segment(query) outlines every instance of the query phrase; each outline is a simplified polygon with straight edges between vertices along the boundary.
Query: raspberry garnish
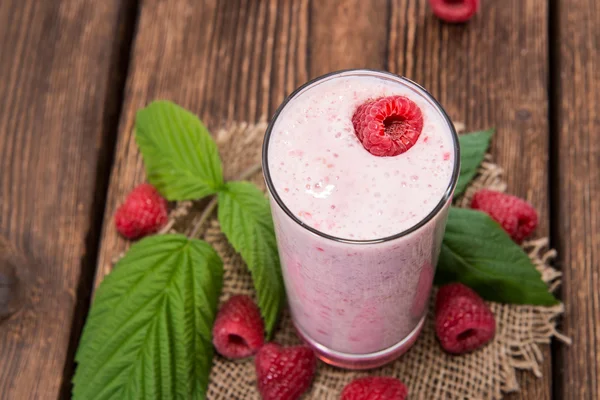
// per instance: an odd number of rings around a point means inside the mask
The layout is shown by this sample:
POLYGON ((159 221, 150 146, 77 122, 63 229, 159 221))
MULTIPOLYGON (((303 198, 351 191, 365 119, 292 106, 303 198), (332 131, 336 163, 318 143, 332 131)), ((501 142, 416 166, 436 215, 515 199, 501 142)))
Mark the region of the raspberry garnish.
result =
POLYGON ((378 156, 395 156, 403 153, 410 149, 417 141, 423 128, 423 116, 420 108, 412 101, 404 96, 390 96, 369 101, 359 106, 352 117, 352 122, 357 136, 365 148, 372 154, 378 156))
POLYGON ((500 192, 483 189, 474 194, 471 204, 471 208, 483 211, 500 224, 516 243, 520 243, 534 231, 537 226, 538 220, 538 216, 536 210, 526 201, 514 196, 500 192))
POLYGON ((255 358, 255 365, 258 384, 258 388, 263 400, 297 400, 309 388, 316 370, 316 357, 313 351, 307 346, 297 346, 285 348, 273 343, 270 343, 263 346, 255 358))
POLYGON ((434 14, 443 21, 451 23, 459 23, 466 22, 474 16, 479 7, 479 0, 429 0, 430 5, 434 14))
POLYGON ((156 232, 166 224, 168 217, 167 201, 158 192, 151 184, 141 184, 132 190, 122 205, 118 209, 115 215, 115 222, 118 232, 128 239, 135 239, 156 232))
POLYGON ((233 359, 244 358, 252 355, 256 353, 264 343, 264 324, 258 308, 249 296, 242 295, 238 295, 230 298, 220 309, 213 327, 213 343, 217 351, 225 357, 233 359))
POLYGON ((406 386, 400 380, 390 377, 366 377, 356 379, 345 386, 341 394, 341 400, 406 400, 408 393, 406 386))
POLYGON ((461 283, 453 283, 441 287, 437 294, 435 309, 435 328, 437 336, 443 349, 449 353, 462 354, 480 348, 494 337, 496 325, 494 316, 484 300, 471 289, 461 283))

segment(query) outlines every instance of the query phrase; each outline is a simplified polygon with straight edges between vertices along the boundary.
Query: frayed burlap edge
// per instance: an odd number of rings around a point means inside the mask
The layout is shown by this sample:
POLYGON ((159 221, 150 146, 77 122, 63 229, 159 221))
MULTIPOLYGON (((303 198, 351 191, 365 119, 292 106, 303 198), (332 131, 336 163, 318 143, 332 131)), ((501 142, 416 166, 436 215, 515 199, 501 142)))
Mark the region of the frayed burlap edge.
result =
MULTIPOLYGON (((543 361, 541 346, 549 344, 553 337, 567 343, 571 341, 556 330, 556 320, 564 311, 563 304, 549 307, 510 305, 489 303, 497 321, 496 338, 484 348, 471 354, 460 356, 451 356, 441 351, 434 334, 432 304, 422 335, 412 349, 398 360, 387 366, 367 372, 345 371, 320 363, 313 386, 304 399, 337 400, 341 389, 354 378, 367 375, 397 376, 409 386, 411 399, 501 399, 503 393, 520 390, 515 369, 528 370, 538 377, 542 377, 540 365, 543 361)), ((239 123, 220 130, 216 135, 227 177, 231 179, 260 161, 262 140, 267 124, 262 121, 257 124, 239 123)), ((259 399, 252 360, 230 361, 217 355, 214 360, 207 396, 210 400, 259 399)), ((230 246, 220 231, 218 222, 213 215, 199 226, 200 236, 214 247, 223 259, 225 269, 222 302, 234 294, 255 295, 250 276, 242 260, 230 246)), ((559 286, 561 274, 551 266, 557 252, 548 248, 548 237, 524 242, 523 246, 552 292, 559 286)), ((506 185, 502 178, 503 170, 487 155, 476 176, 462 197, 455 201, 456 206, 467 207, 473 194, 482 187, 505 192, 506 185)), ((206 203, 179 202, 171 213, 169 223, 163 231, 190 233, 198 223, 206 203)), ((285 345, 299 344, 286 309, 283 314, 274 340, 285 345)), ((264 189, 264 182, 260 173, 249 179, 264 189)))

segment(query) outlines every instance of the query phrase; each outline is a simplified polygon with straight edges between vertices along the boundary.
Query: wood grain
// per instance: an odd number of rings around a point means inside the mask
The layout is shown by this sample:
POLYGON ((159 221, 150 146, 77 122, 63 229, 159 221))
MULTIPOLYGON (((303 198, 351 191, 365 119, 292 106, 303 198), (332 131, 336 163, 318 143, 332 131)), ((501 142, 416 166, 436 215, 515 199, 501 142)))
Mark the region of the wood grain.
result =
POLYGON ((557 50, 559 59, 555 84, 557 88, 554 92, 558 118, 554 140, 554 177, 558 182, 558 190, 554 192, 553 199, 556 203, 556 216, 553 235, 558 248, 564 277, 562 288, 562 295, 566 305, 563 327, 564 333, 572 338, 573 346, 560 348, 559 355, 557 398, 570 399, 600 399, 600 170, 600 115, 598 109, 600 101, 600 56, 597 51, 600 41, 600 9, 594 0, 561 0, 555 13, 558 19, 557 39, 560 45, 557 50))
MULTIPOLYGON (((548 146, 547 99, 547 8, 534 0, 511 0, 501 7, 485 1, 482 11, 471 24, 463 26, 446 26, 432 17, 424 1, 404 0, 347 1, 343 2, 274 0, 262 1, 196 2, 191 0, 143 1, 135 43, 106 210, 96 285, 112 269, 111 260, 129 245, 116 234, 112 221, 116 207, 134 185, 145 179, 142 162, 132 135, 136 110, 158 97, 173 100, 199 115, 213 129, 233 120, 254 121, 271 114, 288 93, 308 79, 333 70, 361 67, 384 69, 403 74, 424 84, 442 101, 452 118, 474 129, 496 126, 499 132, 492 147, 497 161, 506 168, 510 190, 534 203, 541 213, 540 234, 548 234, 548 178, 546 150, 548 146)), ((523 392, 510 398, 547 399, 551 397, 551 367, 549 351, 545 351, 544 379, 536 380, 528 374, 521 378, 523 392)))
POLYGON ((98 156, 104 141, 105 125, 112 108, 105 106, 110 89, 110 70, 121 8, 123 1, 105 0, 100 2, 65 0, 60 1, 2 0, 0 4, 0 149, 0 235, 4 235, 36 263, 28 267, 20 264, 17 274, 25 278, 26 301, 22 309, 10 319, 0 324, 0 399, 56 399, 59 394, 69 350, 69 340, 82 270, 94 268, 94 254, 96 246, 86 243, 86 235, 95 239, 92 229, 94 190, 99 163, 98 156))

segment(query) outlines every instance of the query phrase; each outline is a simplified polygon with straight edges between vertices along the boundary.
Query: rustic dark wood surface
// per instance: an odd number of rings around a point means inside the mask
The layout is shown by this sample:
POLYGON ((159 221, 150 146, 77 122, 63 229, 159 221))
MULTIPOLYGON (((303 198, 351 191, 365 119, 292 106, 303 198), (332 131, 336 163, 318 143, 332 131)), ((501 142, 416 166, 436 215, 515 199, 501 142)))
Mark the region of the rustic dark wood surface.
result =
POLYGON ((499 130, 491 149, 496 159, 505 169, 510 191, 531 201, 540 210, 540 234, 550 234, 559 249, 565 278, 562 293, 566 304, 565 333, 573 337, 575 345, 544 350, 543 380, 524 373, 520 377, 522 391, 508 399, 599 398, 600 308, 598 266, 600 255, 600 149, 595 141, 600 139, 596 100, 600 82, 596 49, 599 39, 600 14, 593 0, 507 0, 501 4, 484 0, 481 12, 468 25, 452 26, 441 23, 432 16, 424 0, 326 1, 304 0, 230 0, 57 1, 0 0, 0 142, 0 231, 37 260, 29 303, 22 313, 0 327, 0 399, 67 398, 74 350, 89 299, 97 254, 96 286, 111 269, 111 260, 128 246, 116 233, 112 220, 115 209, 130 189, 145 179, 142 162, 132 135, 135 111, 157 98, 170 99, 195 112, 213 129, 229 121, 253 121, 269 117, 286 95, 308 79, 336 69, 363 67, 389 70, 420 82, 440 100, 453 120, 464 122, 469 130, 494 126, 499 130), (112 173, 107 191, 106 185, 111 161, 112 173), (119 75, 126 74, 126 85, 119 75))
POLYGON ((0 325, 0 399, 57 399, 64 377, 69 381, 72 368, 71 328, 80 304, 86 304, 85 295, 77 296, 83 269, 94 270, 98 237, 99 221, 92 215, 103 206, 104 193, 95 193, 96 185, 109 170, 104 149, 105 137, 118 110, 108 104, 108 99, 113 93, 113 65, 117 60, 114 43, 119 32, 123 1, 105 0, 100 2, 68 1, 1 0, 0 5, 0 168, 0 232, 35 262, 19 274, 27 278, 25 304, 17 315, 0 325))
POLYGON ((563 325, 564 332, 574 340, 570 348, 558 347, 556 360, 557 398, 572 399, 600 399, 600 112, 600 57, 598 50, 600 43, 600 9, 594 0, 565 0, 558 5, 555 35, 560 45, 553 60, 556 71, 556 85, 553 89, 557 117, 552 158, 556 180, 553 193, 554 213, 553 234, 559 253, 564 276, 562 294, 566 307, 563 325))

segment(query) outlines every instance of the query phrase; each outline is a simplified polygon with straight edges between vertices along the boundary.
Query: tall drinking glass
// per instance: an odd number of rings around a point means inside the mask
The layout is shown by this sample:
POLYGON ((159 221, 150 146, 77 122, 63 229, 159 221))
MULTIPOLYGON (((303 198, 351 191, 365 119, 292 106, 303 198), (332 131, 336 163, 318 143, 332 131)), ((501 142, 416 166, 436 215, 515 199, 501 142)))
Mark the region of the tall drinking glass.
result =
MULTIPOLYGON (((302 338, 312 347, 323 361, 343 368, 362 369, 380 366, 398 357, 413 345, 422 329, 451 199, 459 174, 459 154, 458 139, 452 123, 438 102, 420 86, 405 78, 385 72, 366 70, 349 70, 324 75, 305 84, 290 95, 278 109, 266 132, 263 148, 263 170, 269 193, 286 291, 294 325, 302 338), (394 96, 407 98, 421 110, 423 127, 416 143, 404 153, 390 157, 378 157, 368 151, 355 132, 351 118, 361 104, 394 96)), ((383 124, 404 124, 403 116, 391 115, 383 124)))

